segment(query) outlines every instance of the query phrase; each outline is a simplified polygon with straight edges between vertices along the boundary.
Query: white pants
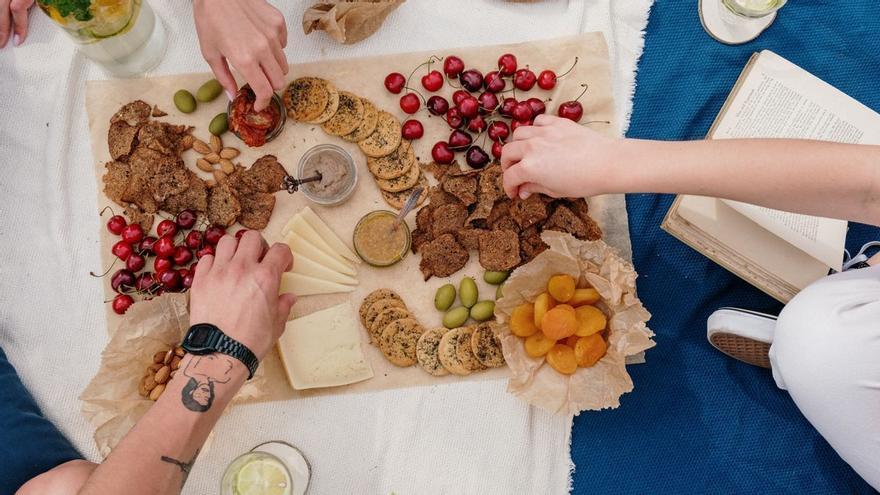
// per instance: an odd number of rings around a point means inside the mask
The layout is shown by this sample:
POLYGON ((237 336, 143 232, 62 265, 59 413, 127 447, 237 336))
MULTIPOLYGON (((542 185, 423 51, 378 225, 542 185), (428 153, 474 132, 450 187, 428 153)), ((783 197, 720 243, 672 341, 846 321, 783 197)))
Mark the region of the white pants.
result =
POLYGON ((788 391, 795 403, 806 418, 848 464, 874 488, 880 490, 880 265, 832 275, 815 283, 800 293, 787 305, 779 316, 770 353, 773 375, 779 387, 788 391))

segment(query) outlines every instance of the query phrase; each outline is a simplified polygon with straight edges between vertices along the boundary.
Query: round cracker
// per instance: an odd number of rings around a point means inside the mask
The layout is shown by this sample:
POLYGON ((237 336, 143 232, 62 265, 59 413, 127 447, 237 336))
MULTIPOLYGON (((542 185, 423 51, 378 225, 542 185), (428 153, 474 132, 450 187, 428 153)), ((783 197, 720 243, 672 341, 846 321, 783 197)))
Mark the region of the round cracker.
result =
POLYGON ((327 133, 331 135, 338 136, 349 134, 357 128, 362 120, 364 112, 364 106, 359 97, 347 91, 340 91, 338 106, 334 115, 328 120, 322 124, 322 129, 327 133))
POLYGON ((374 104, 369 100, 365 98, 361 98, 364 111, 362 119, 357 128, 352 132, 342 136, 342 139, 349 142, 357 142, 366 139, 369 135, 373 133, 377 126, 378 118, 378 110, 374 104))
POLYGON ((325 80, 325 84, 328 92, 328 100, 327 104, 321 113, 317 117, 304 121, 313 124, 321 124, 327 121, 334 116, 338 108, 339 102, 339 92, 335 86, 330 82, 325 80))
POLYGON ((371 342, 378 342, 378 339, 386 326, 394 321, 401 319, 408 318, 412 316, 407 309, 400 307, 390 307, 378 313, 368 329, 371 338, 371 342))
POLYGON ((283 93, 283 101, 289 117, 298 121, 307 121, 315 118, 322 114, 329 101, 330 94, 327 88, 327 81, 323 79, 314 77, 301 77, 291 82, 283 93))
POLYGON ((375 158, 371 157, 367 159, 367 164, 370 171, 377 179, 395 179, 408 173, 413 165, 417 162, 413 148, 410 142, 403 139, 396 150, 387 156, 375 158))
POLYGON ((417 360, 420 367, 429 374, 436 376, 444 376, 449 373, 439 360, 439 347, 441 339, 449 330, 444 327, 440 327, 425 331, 417 342, 416 349, 417 360))
POLYGON ((386 299, 390 298, 400 300, 402 303, 402 298, 397 293, 390 289, 385 288, 381 288, 373 291, 364 298, 359 309, 359 315, 362 323, 366 328, 366 316, 370 306, 377 301, 381 299, 386 299))
MULTIPOLYGON (((402 208, 412 192, 412 188, 394 193, 380 190, 384 199, 389 205, 398 210, 402 208)), ((429 186, 428 181, 424 174, 420 174, 420 175, 417 185, 423 187, 423 190, 417 201, 416 207, 422 205, 429 195, 429 186)))
POLYGON ((379 347, 385 356, 392 364, 402 367, 407 367, 411 366, 417 362, 416 349, 418 340, 424 331, 415 319, 409 318, 394 321, 384 328, 379 339, 379 347))
POLYGON ((375 302, 368 308, 365 319, 365 326, 368 330, 372 328, 373 324, 378 316, 381 312, 392 307, 397 307, 407 309, 405 304, 402 300, 391 298, 386 299, 382 299, 375 302))
POLYGON ((459 327, 451 330, 444 335, 441 339, 438 350, 439 359, 444 368, 455 375, 466 376, 475 370, 473 364, 475 362, 479 364, 473 356, 470 347, 470 341, 473 331, 473 327, 459 327), (471 358, 467 357, 467 353, 471 353, 471 358), (462 348, 468 352, 463 352, 462 348))
POLYGON ((479 324, 475 329, 471 338, 471 349, 476 359, 484 366, 491 368, 499 367, 505 364, 501 343, 495 331, 496 324, 490 321, 479 324))
POLYGON ((383 111, 379 111, 376 129, 365 139, 358 142, 358 145, 364 154, 370 157, 381 157, 389 154, 396 150, 402 140, 401 133, 401 124, 394 116, 387 112, 383 111))
POLYGON ((421 168, 416 160, 411 166, 409 170, 402 176, 392 179, 376 179, 377 184, 382 191, 391 192, 399 192, 414 187, 418 182, 421 172, 421 168))

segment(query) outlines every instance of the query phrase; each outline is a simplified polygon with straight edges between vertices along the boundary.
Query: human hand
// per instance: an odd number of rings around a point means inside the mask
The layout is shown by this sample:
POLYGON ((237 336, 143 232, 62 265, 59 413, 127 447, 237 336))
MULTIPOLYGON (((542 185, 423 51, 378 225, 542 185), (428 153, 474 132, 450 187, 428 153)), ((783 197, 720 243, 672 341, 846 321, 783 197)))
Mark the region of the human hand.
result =
POLYGON ((225 235, 219 242, 214 256, 205 256, 198 261, 190 297, 190 323, 211 323, 228 335, 246 346, 261 360, 271 348, 284 331, 284 326, 295 299, 293 294, 279 294, 281 274, 292 267, 293 259, 290 249, 285 244, 277 243, 268 249, 259 232, 247 231, 238 242, 232 235, 225 235))
POLYGON ((287 31, 284 17, 279 11, 264 0, 194 0, 194 14, 196 27, 202 54, 231 100, 237 91, 237 86, 229 67, 230 63, 243 76, 255 93, 256 99, 254 107, 257 112, 268 106, 274 90, 282 90, 289 67, 283 50, 287 43, 287 31))
POLYGON ((30 7, 34 5, 34 0, 0 0, 0 48, 5 47, 10 37, 13 39, 13 45, 18 46, 24 41, 27 35, 28 27, 28 16, 30 7))
POLYGON ((620 164, 614 162, 615 150, 623 141, 606 137, 568 119, 545 115, 539 115, 532 126, 520 126, 514 132, 511 141, 503 146, 501 160, 504 189, 508 196, 524 199, 533 193, 541 193, 554 197, 577 197, 590 196, 609 192, 606 185, 611 174, 620 164))

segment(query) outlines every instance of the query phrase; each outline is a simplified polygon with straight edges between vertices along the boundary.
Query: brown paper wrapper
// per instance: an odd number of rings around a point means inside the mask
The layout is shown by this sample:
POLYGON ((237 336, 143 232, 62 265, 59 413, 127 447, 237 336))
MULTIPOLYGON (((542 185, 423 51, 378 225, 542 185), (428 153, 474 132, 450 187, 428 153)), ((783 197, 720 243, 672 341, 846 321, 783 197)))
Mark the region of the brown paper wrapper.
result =
POLYGON ((304 12, 302 21, 304 34, 309 34, 313 31, 325 31, 330 37, 343 44, 352 44, 367 38, 379 29, 387 16, 406 0, 327 0, 316 3, 304 12))
POLYGON ((505 284, 503 297, 497 301, 495 313, 501 327, 500 339, 511 377, 508 383, 508 391, 529 403, 556 414, 575 415, 582 411, 618 407, 621 394, 632 391, 633 383, 626 370, 627 358, 637 356, 656 344, 650 338, 654 335, 645 324, 651 316, 636 296, 635 283, 637 275, 632 265, 619 256, 615 250, 602 241, 580 241, 568 234, 546 230, 541 237, 550 247, 529 263, 516 270, 505 284), (512 334, 507 323, 515 307, 526 302, 531 302, 546 289, 546 281, 554 274, 568 274, 578 280, 578 286, 589 284, 600 293, 603 300, 596 304, 609 316, 609 347, 606 355, 593 367, 579 369, 572 375, 562 375, 546 365, 544 358, 536 359, 527 355, 521 338, 512 334))
MULTIPOLYGON (((83 402, 82 411, 87 420, 95 427, 94 439, 101 455, 106 457, 110 452, 155 402, 138 395, 138 385, 147 366, 151 365, 154 354, 179 344, 189 325, 186 294, 176 294, 168 293, 148 301, 143 301, 131 306, 123 318, 118 331, 113 336, 102 353, 100 368, 80 397, 83 402)), ((255 400, 265 395, 265 377, 261 367, 252 379, 243 386, 233 400, 233 404, 245 400, 255 400)))

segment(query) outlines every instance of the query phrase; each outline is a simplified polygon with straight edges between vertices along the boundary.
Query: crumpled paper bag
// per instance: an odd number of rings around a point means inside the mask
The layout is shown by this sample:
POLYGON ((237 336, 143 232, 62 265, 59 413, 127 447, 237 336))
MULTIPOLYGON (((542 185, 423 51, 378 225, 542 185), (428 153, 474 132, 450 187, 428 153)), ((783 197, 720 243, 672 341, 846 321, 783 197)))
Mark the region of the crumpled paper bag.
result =
POLYGON ((324 31, 331 37, 342 44, 353 44, 368 37, 378 30, 388 15, 406 0, 326 0, 317 2, 305 11, 302 22, 304 33, 308 34, 316 30, 324 31))
POLYGON ((651 315, 643 306, 635 293, 636 274, 633 266, 618 255, 615 250, 602 241, 580 241, 566 233, 545 231, 541 237, 550 247, 530 262, 516 270, 504 284, 503 297, 496 302, 495 316, 500 324, 500 337, 504 355, 511 374, 507 390, 529 403, 555 414, 576 415, 583 411, 618 407, 621 394, 632 391, 633 383, 626 369, 627 357, 636 357, 656 344, 651 339, 653 333, 645 326, 651 315), (544 358, 531 358, 524 350, 523 339, 512 334, 507 324, 514 308, 525 302, 533 302, 539 294, 545 291, 548 279, 554 274, 569 274, 578 281, 578 288, 589 284, 600 293, 602 300, 596 305, 609 316, 609 347, 606 355, 593 367, 579 369, 572 375, 559 374, 546 363, 544 358))
MULTIPOLYGON (((138 385, 147 366, 151 365, 153 355, 180 343, 189 326, 186 294, 167 293, 148 301, 143 301, 131 306, 124 316, 118 330, 102 352, 100 369, 80 396, 84 416, 96 428, 94 438, 101 455, 105 458, 119 442, 155 402, 138 395, 138 385)), ((265 378, 260 367, 252 380, 245 384, 233 400, 233 404, 243 399, 258 398, 264 395, 265 378)))

